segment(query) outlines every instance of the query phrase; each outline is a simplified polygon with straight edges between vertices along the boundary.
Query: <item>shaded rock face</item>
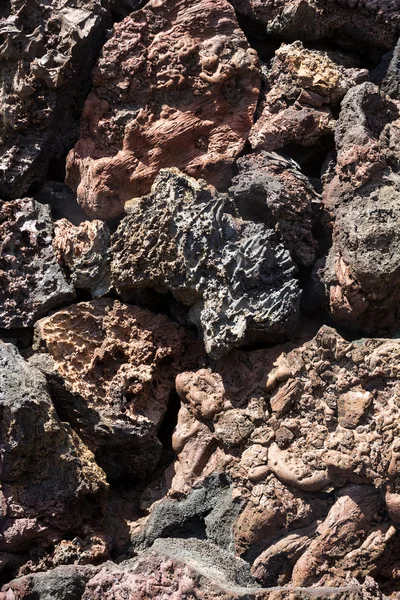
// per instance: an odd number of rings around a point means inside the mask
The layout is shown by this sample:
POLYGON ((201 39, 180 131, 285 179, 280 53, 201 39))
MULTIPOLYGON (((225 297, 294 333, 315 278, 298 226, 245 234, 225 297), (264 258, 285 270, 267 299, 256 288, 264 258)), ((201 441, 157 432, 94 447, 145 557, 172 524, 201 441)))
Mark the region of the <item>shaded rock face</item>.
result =
POLYGON ((169 397, 184 349, 184 330, 170 321, 164 316, 111 300, 106 299, 74 305, 36 323, 37 342, 55 361, 54 367, 63 379, 66 388, 73 396, 58 399, 58 410, 71 422, 94 453, 98 461, 110 477, 115 479, 122 476, 143 477, 153 469, 159 460, 162 446, 157 437, 157 432, 167 407, 169 397))
POLYGON ((340 41, 345 47, 366 48, 374 47, 391 49, 395 44, 400 31, 400 18, 397 0, 363 0, 355 4, 352 0, 290 0, 286 2, 280 2, 276 0, 231 0, 232 4, 240 15, 250 20, 249 31, 253 26, 267 35, 290 41, 300 40, 305 41, 331 40, 335 42, 340 41))
POLYGON ((203 337, 206 351, 217 358, 237 345, 259 338, 272 342, 285 338, 297 323, 299 294, 297 283, 294 278, 295 268, 288 251, 277 241, 274 231, 262 225, 238 219, 230 199, 212 193, 202 181, 197 181, 172 169, 162 170, 153 186, 151 194, 127 203, 128 216, 124 218, 113 238, 112 274, 114 285, 118 291, 150 287, 162 292, 172 291, 177 299, 191 307, 190 320, 197 325, 203 337))
POLYGON ((0 202, 0 328, 31 327, 37 319, 46 314, 52 309, 65 303, 73 301, 75 294, 72 285, 68 283, 62 270, 58 263, 52 246, 53 226, 49 207, 42 205, 31 199, 26 198, 12 202, 0 202))
POLYGON ((91 216, 106 219, 123 213, 124 203, 132 198, 149 192, 152 182, 161 167, 178 167, 194 177, 201 177, 219 188, 229 182, 232 163, 243 147, 251 126, 259 92, 260 78, 256 52, 249 47, 244 35, 238 26, 233 9, 226 0, 203 0, 193 3, 188 0, 160 2, 153 0, 144 9, 133 13, 115 27, 113 35, 103 48, 102 55, 93 74, 93 88, 84 108, 81 126, 81 138, 69 155, 67 163, 67 183, 76 191, 80 203, 91 216))
POLYGON ((45 547, 57 541, 64 534, 77 532, 85 520, 89 520, 99 512, 107 487, 104 473, 96 463, 92 454, 68 425, 61 422, 54 409, 48 391, 44 375, 24 360, 13 345, 0 342, 0 454, 1 462, 0 483, 0 570, 21 560, 25 554, 36 548, 45 547))
POLYGON ((398 198, 400 188, 399 159, 398 145, 400 118, 398 106, 371 83, 365 83, 350 90, 344 99, 336 133, 337 161, 333 175, 326 180, 323 197, 324 205, 332 217, 333 245, 324 266, 320 266, 320 277, 324 283, 332 316, 338 322, 367 333, 392 330, 398 323, 398 306, 400 275, 398 222, 399 217, 398 198))
POLYGON ((293 143, 308 146, 318 144, 321 137, 334 133, 335 120, 332 110, 336 108, 348 90, 356 84, 368 79, 368 70, 356 68, 350 57, 344 54, 311 50, 304 47, 302 43, 297 41, 291 44, 284 44, 277 50, 269 68, 264 67, 265 95, 262 99, 259 116, 250 133, 249 140, 253 150, 275 150, 293 143))
POLYGON ((2 85, 0 104, 2 115, 0 122, 0 197, 5 198, 18 198, 25 194, 32 184, 44 180, 50 159, 60 156, 73 145, 78 133, 76 114, 82 106, 90 70, 100 49, 104 30, 109 23, 108 14, 99 0, 59 0, 49 3, 42 0, 32 0, 25 2, 15 0, 5 3, 0 16, 2 39, 0 46, 0 70, 2 85))

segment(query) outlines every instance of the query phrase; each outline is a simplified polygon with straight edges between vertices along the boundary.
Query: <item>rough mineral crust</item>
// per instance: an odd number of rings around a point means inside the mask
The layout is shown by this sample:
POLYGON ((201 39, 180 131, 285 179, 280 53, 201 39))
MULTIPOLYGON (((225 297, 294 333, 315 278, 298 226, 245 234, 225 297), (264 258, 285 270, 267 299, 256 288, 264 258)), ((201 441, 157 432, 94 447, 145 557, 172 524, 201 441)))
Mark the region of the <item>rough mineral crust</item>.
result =
POLYGON ((298 318, 299 288, 294 276, 295 268, 288 251, 278 242, 275 232, 260 223, 247 222, 238 218, 233 204, 226 196, 213 193, 202 180, 198 181, 187 176, 174 169, 162 170, 154 183, 150 195, 127 202, 126 209, 128 214, 122 221, 112 240, 112 273, 114 286, 120 291, 149 287, 161 292, 171 291, 178 300, 191 307, 189 318, 200 330, 208 353, 216 357, 243 343, 258 339, 273 342, 284 339, 295 327, 298 318))
POLYGON ((330 312, 336 321, 367 333, 392 331, 399 319, 400 275, 400 209, 398 200, 400 192, 400 112, 398 106, 372 83, 365 83, 350 90, 344 99, 336 133, 337 161, 333 174, 325 179, 323 202, 332 219, 333 233, 333 244, 324 266, 320 266, 319 273, 326 289, 330 312))
POLYGON ((123 213, 124 203, 132 198, 149 192, 153 180, 161 167, 180 167, 190 175, 203 178, 217 187, 226 186, 232 174, 231 165, 243 147, 251 127, 258 97, 260 81, 257 54, 248 44, 237 23, 234 11, 226 0, 169 0, 162 2, 151 0, 143 10, 133 13, 115 27, 113 36, 105 45, 93 76, 93 89, 86 102, 81 125, 81 138, 67 160, 67 182, 77 193, 79 202, 91 216, 108 219, 123 213))
POLYGON ((29 198, 8 202, 0 202, 0 328, 31 327, 37 319, 45 315, 52 309, 74 299, 75 295, 73 286, 68 283, 62 270, 58 263, 52 246, 53 226, 49 207, 38 203, 29 198))
POLYGON ((263 67, 265 93, 260 106, 261 112, 249 135, 250 144, 254 150, 266 150, 270 151, 281 148, 291 143, 309 146, 316 144, 323 135, 333 134, 335 123, 332 108, 338 105, 348 90, 368 78, 368 70, 354 67, 351 60, 343 54, 306 49, 300 41, 289 44, 285 44, 276 50, 269 69, 263 67))
POLYGON ((312 231, 314 222, 313 209, 321 204, 318 196, 307 177, 302 174, 299 167, 294 161, 286 159, 275 153, 260 152, 243 156, 237 162, 239 173, 234 178, 229 192, 233 197, 236 205, 242 217, 249 220, 264 222, 268 227, 275 230, 279 238, 291 254, 292 259, 299 265, 308 266, 314 264, 316 245, 312 231))
POLYGON ((60 156, 72 146, 78 135, 77 118, 87 92, 86 85, 91 68, 100 49, 103 33, 108 23, 108 15, 100 0, 55 0, 50 3, 44 0, 14 0, 2 3, 0 18, 1 41, 0 46, 0 111, 2 115, 0 122, 0 196, 5 199, 22 197, 33 183, 43 180, 46 174, 50 159, 60 156))
POLYGON ((59 219, 55 224, 53 245, 58 259, 61 265, 68 270, 71 282, 75 288, 86 290, 95 298, 105 295, 110 290, 110 273, 108 252, 110 237, 110 233, 107 225, 100 220, 85 221, 78 226, 74 225, 66 219, 59 219))
POLYGON ((55 361, 54 368, 64 380, 65 387, 72 395, 55 399, 60 414, 71 422, 87 444, 94 452, 97 460, 111 478, 116 478, 125 475, 139 478, 148 475, 158 462, 162 446, 157 437, 157 432, 166 410, 170 393, 174 387, 174 377, 179 371, 179 363, 184 350, 184 330, 164 316, 108 299, 77 304, 39 321, 35 326, 37 338, 55 361))
POLYGON ((394 46, 400 33, 400 14, 397 0, 361 0, 357 2, 350 0, 286 0, 282 2, 278 0, 230 0, 240 16, 246 17, 246 29, 250 34, 254 31, 288 41, 311 41, 326 40, 335 42, 351 48, 365 48, 369 50, 374 47, 390 49, 394 46))
POLYGON ((62 534, 78 532, 83 523, 98 515, 107 486, 104 473, 96 463, 92 454, 68 425, 61 422, 54 409, 47 388, 45 376, 23 359, 13 345, 0 342, 0 458, 1 462, 0 483, 0 570, 7 567, 11 572, 23 555, 35 548, 39 550, 57 541, 62 534))

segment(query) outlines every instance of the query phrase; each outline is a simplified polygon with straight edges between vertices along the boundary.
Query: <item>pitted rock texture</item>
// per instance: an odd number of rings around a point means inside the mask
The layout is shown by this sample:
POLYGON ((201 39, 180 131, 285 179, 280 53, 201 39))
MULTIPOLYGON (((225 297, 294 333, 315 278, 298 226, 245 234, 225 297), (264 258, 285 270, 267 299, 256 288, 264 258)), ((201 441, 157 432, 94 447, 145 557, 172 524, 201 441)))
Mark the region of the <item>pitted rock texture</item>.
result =
POLYGON ((31 199, 27 198, 10 202, 0 202, 0 328, 31 327, 37 319, 47 314, 50 310, 73 300, 75 296, 73 285, 69 284, 57 260, 52 246, 53 230, 50 208, 31 199))
POLYGON ((369 48, 373 47, 390 49, 394 46, 400 33, 400 17, 397 0, 361 0, 355 3, 351 0, 286 0, 282 2, 278 0, 230 0, 238 13, 249 21, 246 29, 250 32, 254 29, 261 32, 265 35, 288 41, 314 41, 323 40, 339 42, 351 48, 369 48))
POLYGON ((115 479, 124 475, 137 478, 147 476, 156 465, 160 457, 162 446, 157 437, 157 432, 167 407, 169 396, 174 386, 174 377, 179 371, 180 360, 184 352, 184 330, 164 316, 108 299, 76 304, 37 322, 36 327, 37 343, 52 356, 55 362, 55 368, 64 380, 65 387, 73 396, 62 400, 58 409, 73 425, 95 454, 98 461, 110 477, 115 479))
POLYGON ((55 222, 55 228, 53 245, 58 259, 61 265, 68 270, 71 282, 75 288, 88 291, 94 298, 103 296, 110 290, 110 272, 108 252, 110 237, 110 233, 107 225, 101 221, 96 220, 90 221, 85 221, 76 227, 66 219, 61 219, 55 222))
POLYGON ((308 146, 318 144, 319 138, 334 133, 335 119, 331 109, 337 106, 350 88, 368 78, 368 70, 355 68, 350 58, 343 54, 331 52, 330 53, 306 49, 300 41, 289 44, 283 44, 276 52, 269 69, 263 67, 265 93, 259 110, 260 114, 249 135, 249 140, 253 149, 271 151, 282 148, 292 143, 308 146))
POLYGON ((7 567, 11 570, 30 553, 55 543, 64 534, 75 534, 100 511, 107 487, 104 473, 95 462, 93 455, 69 426, 61 422, 55 411, 49 395, 44 375, 24 360, 13 345, 0 342, 0 456, 1 460, 0 489, 0 570, 7 567))
POLYGON ((398 202, 400 186, 400 157, 398 146, 400 135, 400 114, 398 105, 385 95, 372 83, 365 83, 350 90, 344 99, 336 132, 337 161, 333 174, 325 179, 323 202, 332 219, 333 235, 333 244, 324 266, 319 265, 319 272, 326 289, 330 312, 336 321, 367 333, 386 333, 392 331, 399 323, 400 271, 400 241, 398 224, 400 217, 398 202))
POLYGON ((113 238, 112 274, 114 285, 118 291, 150 287, 162 292, 171 291, 177 299, 192 307, 189 314, 192 322, 197 325, 203 337, 206 351, 215 357, 227 353, 231 348, 256 339, 272 342, 283 339, 296 327, 298 316, 299 290, 295 278, 295 267, 287 250, 279 243, 274 232, 261 224, 243 221, 237 217, 233 204, 227 197, 214 194, 202 180, 198 181, 184 175, 175 169, 161 171, 152 188, 151 194, 127 203, 126 208, 129 214, 122 221, 113 238))
POLYGON ((316 256, 315 252, 317 244, 313 236, 313 226, 315 222, 314 212, 320 205, 320 199, 307 177, 302 174, 299 167, 294 161, 286 159, 275 153, 261 152, 257 154, 249 154, 239 158, 237 162, 239 173, 234 177, 230 191, 241 216, 247 220, 262 221, 270 228, 275 230, 280 240, 290 252, 292 258, 298 265, 309 266, 314 263, 316 256))
POLYGON ((100 0, 56 0, 50 3, 44 0, 13 0, 4 3, 0 16, 0 28, 2 36, 0 47, 0 71, 2 86, 0 97, 0 105, 2 116, 0 123, 0 196, 5 199, 18 198, 25 194, 32 184, 45 179, 50 159, 62 156, 74 143, 78 133, 76 113, 80 111, 87 91, 87 83, 92 66, 100 49, 105 29, 110 23, 109 17, 100 0))
POLYGON ((113 36, 104 46, 101 57, 93 74, 93 89, 86 102, 81 123, 81 138, 67 160, 67 183, 76 191, 80 203, 91 216, 108 219, 123 213, 124 203, 130 199, 149 192, 152 183, 160 168, 169 167, 181 168, 190 175, 203 178, 217 187, 223 187, 230 181, 232 163, 243 147, 251 127, 259 93, 260 79, 257 54, 249 46, 243 33, 238 26, 234 12, 227 0, 201 0, 194 3, 189 0, 151 0, 143 10, 133 13, 114 28, 113 36))

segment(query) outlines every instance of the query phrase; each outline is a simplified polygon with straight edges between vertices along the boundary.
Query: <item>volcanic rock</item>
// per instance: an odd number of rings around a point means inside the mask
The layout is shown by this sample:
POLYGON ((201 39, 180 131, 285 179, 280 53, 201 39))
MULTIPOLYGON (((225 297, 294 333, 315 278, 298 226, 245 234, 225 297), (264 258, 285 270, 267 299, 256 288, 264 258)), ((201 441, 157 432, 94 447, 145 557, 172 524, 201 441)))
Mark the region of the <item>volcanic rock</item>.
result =
POLYGON ((226 353, 235 346, 258 339, 271 342, 285 339, 297 323, 299 291, 294 275, 295 268, 288 251, 279 243, 274 232, 263 225, 239 219, 232 203, 227 197, 214 194, 203 181, 197 181, 184 175, 175 169, 161 171, 153 185, 151 194, 127 203, 126 208, 128 214, 122 221, 112 240, 112 275, 115 288, 120 291, 150 287, 160 292, 171 291, 178 300, 191 307, 189 317, 202 334, 207 352, 215 357, 226 353))
POLYGON ((312 231, 314 222, 313 207, 319 206, 320 201, 318 196, 307 177, 303 175, 295 162, 284 158, 275 153, 261 152, 257 154, 248 154, 238 159, 237 163, 239 171, 238 175, 234 177, 230 191, 241 216, 245 219, 264 222, 266 226, 276 231, 278 238, 290 252, 292 258, 298 265, 309 266, 314 263, 316 244, 312 231))
POLYGON ((332 317, 338 322, 367 333, 381 332, 386 333, 395 327, 399 318, 398 308, 400 293, 400 241, 398 224, 400 217, 398 198, 400 191, 400 155, 398 149, 400 126, 400 113, 397 105, 386 96, 372 83, 365 83, 350 90, 344 99, 336 133, 337 163, 332 177, 328 177, 325 183, 323 195, 324 204, 332 219, 333 233, 333 244, 325 264, 319 268, 319 274, 325 286, 332 317))
POLYGON ((73 287, 67 281, 61 268, 58 263, 52 246, 53 226, 49 207, 38 203, 31 199, 27 198, 10 202, 0 202, 0 328, 31 327, 37 319, 45 315, 52 309, 74 299, 75 295, 73 287))
POLYGON ((59 261, 70 272, 70 279, 75 288, 86 290, 95 298, 105 295, 110 290, 110 273, 108 253, 110 233, 107 225, 100 220, 86 221, 75 227, 66 219, 56 220, 53 245, 59 261))
POLYGON ((4 566, 9 567, 7 557, 11 560, 14 553, 26 553, 34 549, 39 550, 58 540, 62 534, 78 532, 83 523, 98 515, 107 487, 104 473, 95 462, 92 454, 68 425, 61 422, 54 409, 48 391, 44 375, 23 359, 13 345, 0 342, 0 454, 1 458, 0 491, 0 569, 4 566))
POLYGON ((162 2, 151 0, 142 11, 134 12, 115 26, 113 36, 105 45, 93 76, 93 89, 86 102, 81 123, 81 138, 69 155, 67 163, 67 183, 77 192, 78 200, 90 216, 106 219, 122 214, 125 202, 134 197, 148 193, 158 171, 164 167, 178 167, 194 177, 201 177, 218 187, 224 187, 230 181, 232 163, 243 147, 251 127, 258 97, 260 82, 257 54, 249 46, 243 33, 238 26, 233 9, 226 0, 202 0, 194 3, 189 0, 169 0, 162 2))
POLYGON ((39 321, 35 326, 38 343, 55 361, 54 368, 64 380, 65 388, 72 394, 54 400, 61 415, 71 423, 94 453, 98 462, 113 479, 124 475, 137 478, 147 476, 159 461, 162 446, 157 437, 157 432, 166 410, 170 393, 174 387, 174 378, 179 371, 180 360, 184 351, 184 330, 162 315, 107 299, 79 303, 39 321))
POLYGON ((5 199, 22 197, 32 184, 44 179, 51 159, 62 156, 73 144, 78 135, 77 118, 87 92, 87 81, 100 47, 105 29, 109 24, 109 17, 100 0, 56 0, 50 3, 44 0, 5 1, 0 17, 1 42, 0 47, 0 68, 2 87, 0 103, 2 116, 0 123, 0 196, 5 199))

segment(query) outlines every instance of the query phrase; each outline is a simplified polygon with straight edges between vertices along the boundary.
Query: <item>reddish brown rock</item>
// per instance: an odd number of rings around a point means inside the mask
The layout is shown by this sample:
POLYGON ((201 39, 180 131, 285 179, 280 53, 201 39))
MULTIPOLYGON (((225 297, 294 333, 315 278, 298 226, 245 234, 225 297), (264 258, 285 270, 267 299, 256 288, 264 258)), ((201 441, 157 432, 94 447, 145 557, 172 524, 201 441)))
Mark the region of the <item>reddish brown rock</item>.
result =
POLYGON ((95 452, 96 458, 110 476, 115 478, 125 474, 134 477, 142 477, 149 474, 159 459, 162 446, 157 437, 157 432, 166 410, 169 397, 184 349, 184 330, 164 317, 142 309, 107 299, 74 305, 36 323, 37 338, 55 361, 54 369, 63 378, 65 386, 72 396, 58 399, 58 410, 68 418, 91 449, 95 452))
POLYGON ((250 48, 237 23, 234 11, 226 0, 202 0, 193 4, 188 0, 162 2, 151 0, 143 10, 133 13, 115 27, 113 36, 106 44, 93 75, 93 89, 85 105, 81 128, 81 139, 69 155, 67 165, 67 182, 77 193, 79 202, 92 217, 111 218, 122 213, 125 201, 149 192, 152 181, 161 167, 178 167, 194 177, 201 177, 217 187, 224 187, 230 180, 232 163, 243 147, 250 129, 258 97, 260 78, 256 52, 250 48))

